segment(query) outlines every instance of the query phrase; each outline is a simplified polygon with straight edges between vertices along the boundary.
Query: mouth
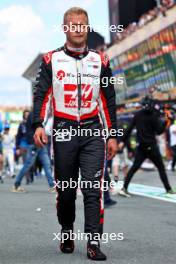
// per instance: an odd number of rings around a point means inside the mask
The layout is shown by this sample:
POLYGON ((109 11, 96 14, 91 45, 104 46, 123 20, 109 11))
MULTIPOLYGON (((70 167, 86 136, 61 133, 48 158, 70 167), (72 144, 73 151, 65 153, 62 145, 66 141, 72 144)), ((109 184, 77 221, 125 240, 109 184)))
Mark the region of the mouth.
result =
POLYGON ((76 35, 73 37, 80 38, 84 37, 84 35, 76 35))

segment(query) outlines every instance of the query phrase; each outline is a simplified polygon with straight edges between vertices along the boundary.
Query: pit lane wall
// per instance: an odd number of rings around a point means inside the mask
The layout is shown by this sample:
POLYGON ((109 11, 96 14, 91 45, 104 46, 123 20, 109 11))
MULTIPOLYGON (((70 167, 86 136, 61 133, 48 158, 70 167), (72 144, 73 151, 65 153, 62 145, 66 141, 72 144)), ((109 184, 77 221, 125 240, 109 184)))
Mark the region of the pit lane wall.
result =
POLYGON ((115 84, 116 94, 117 92, 116 101, 117 104, 127 104, 134 103, 140 100, 141 97, 149 92, 152 87, 155 87, 154 97, 160 100, 176 100, 176 14, 176 5, 173 8, 167 11, 165 17, 161 15, 141 28, 138 29, 126 38, 120 42, 111 46, 107 51, 108 56, 110 57, 110 61, 114 76, 124 76, 124 81, 123 85, 115 84))

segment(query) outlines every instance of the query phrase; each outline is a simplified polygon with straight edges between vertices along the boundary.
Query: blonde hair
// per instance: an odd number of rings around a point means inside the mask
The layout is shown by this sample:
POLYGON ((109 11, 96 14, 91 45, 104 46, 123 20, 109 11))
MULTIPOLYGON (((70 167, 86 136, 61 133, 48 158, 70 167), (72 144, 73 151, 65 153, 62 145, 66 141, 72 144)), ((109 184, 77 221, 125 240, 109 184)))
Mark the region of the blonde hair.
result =
POLYGON ((64 17, 64 24, 66 24, 67 18, 68 16, 74 14, 79 15, 83 14, 87 17, 87 21, 88 21, 88 17, 87 10, 86 12, 83 8, 77 7, 73 7, 69 9, 65 12, 64 17))

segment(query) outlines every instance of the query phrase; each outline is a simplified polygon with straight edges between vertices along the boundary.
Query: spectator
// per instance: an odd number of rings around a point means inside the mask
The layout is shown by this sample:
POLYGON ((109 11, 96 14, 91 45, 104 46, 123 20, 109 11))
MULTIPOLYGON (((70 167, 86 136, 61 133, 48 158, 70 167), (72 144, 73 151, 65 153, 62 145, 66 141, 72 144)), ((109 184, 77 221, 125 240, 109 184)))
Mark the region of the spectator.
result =
POLYGON ((27 141, 29 145, 25 162, 22 168, 17 176, 15 181, 14 186, 11 191, 20 193, 21 192, 25 192, 25 189, 21 188, 21 184, 22 180, 26 173, 28 173, 34 164, 37 158, 37 156, 40 160, 44 169, 45 173, 49 186, 49 192, 54 192, 55 190, 53 189, 54 185, 52 176, 51 165, 50 159, 48 153, 47 145, 43 146, 45 147, 38 148, 35 146, 33 137, 34 135, 34 130, 32 126, 32 112, 31 112, 28 117, 26 126, 27 130, 27 141))
POLYGON ((15 176, 14 171, 15 167, 14 156, 15 138, 10 134, 10 128, 9 124, 6 124, 4 128, 4 132, 2 136, 2 145, 3 149, 4 165, 8 164, 10 175, 13 179, 15 176))
MULTIPOLYGON (((26 160, 26 156, 28 147, 27 138, 27 129, 26 127, 27 119, 29 115, 29 110, 24 110, 23 115, 23 119, 21 123, 19 125, 16 137, 16 154, 18 158, 21 156, 24 164, 25 160, 26 160)), ((31 169, 30 172, 26 174, 26 184, 29 184, 32 180, 33 177, 32 176, 33 173, 31 169)))
POLYGON ((170 144, 172 151, 173 155, 172 166, 172 171, 175 171, 176 157, 176 122, 174 121, 172 125, 171 125, 169 129, 170 135, 170 144))
POLYGON ((2 139, 1 130, 0 133, 0 183, 3 183, 2 175, 3 165, 3 158, 2 143, 2 139))

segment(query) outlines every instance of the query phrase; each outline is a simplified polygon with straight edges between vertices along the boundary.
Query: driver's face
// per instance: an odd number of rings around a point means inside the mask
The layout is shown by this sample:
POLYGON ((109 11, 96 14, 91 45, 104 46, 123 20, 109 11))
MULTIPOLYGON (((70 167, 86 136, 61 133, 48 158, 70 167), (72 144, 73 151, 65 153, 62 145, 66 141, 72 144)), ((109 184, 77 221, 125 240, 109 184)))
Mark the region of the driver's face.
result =
MULTIPOLYGON (((87 40, 88 28, 88 23, 87 18, 85 14, 81 14, 79 15, 71 14, 73 15, 68 15, 67 18, 66 25, 70 28, 66 31, 68 32, 65 32, 67 40, 68 43, 71 44, 76 47, 81 47, 86 44, 87 40)), ((66 27, 65 28, 66 30, 66 27)))

